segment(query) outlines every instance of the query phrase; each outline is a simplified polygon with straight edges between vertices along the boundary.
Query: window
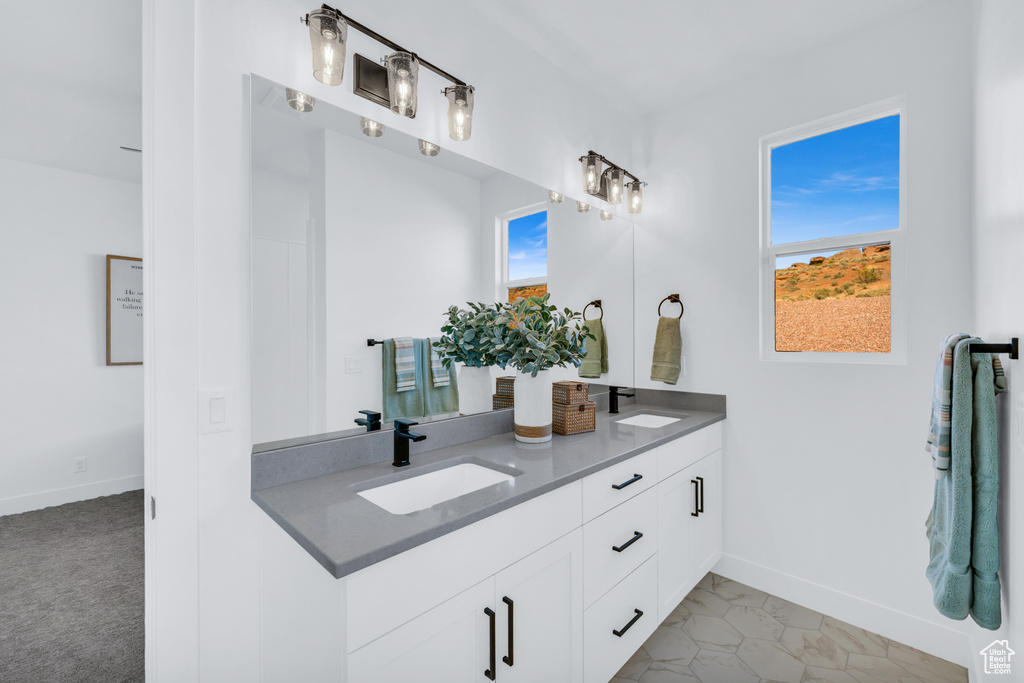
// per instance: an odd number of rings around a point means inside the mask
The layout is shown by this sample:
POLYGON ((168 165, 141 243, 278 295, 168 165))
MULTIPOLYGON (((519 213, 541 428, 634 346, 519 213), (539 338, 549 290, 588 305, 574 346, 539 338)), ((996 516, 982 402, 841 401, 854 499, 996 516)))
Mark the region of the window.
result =
POLYGON ((761 138, 761 358, 768 360, 902 363, 905 357, 905 321, 902 283, 905 259, 903 235, 905 229, 903 135, 903 100, 891 100, 761 138))
POLYGON ((504 219, 502 259, 503 276, 502 281, 502 290, 507 293, 507 300, 511 302, 520 297, 543 296, 547 291, 547 212, 545 203, 518 211, 508 215, 504 219))

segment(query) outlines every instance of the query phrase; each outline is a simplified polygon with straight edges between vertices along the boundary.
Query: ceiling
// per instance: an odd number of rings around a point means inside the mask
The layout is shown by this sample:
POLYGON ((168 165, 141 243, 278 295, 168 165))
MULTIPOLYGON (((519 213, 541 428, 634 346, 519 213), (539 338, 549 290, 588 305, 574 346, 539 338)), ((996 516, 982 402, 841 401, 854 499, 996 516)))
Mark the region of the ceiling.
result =
MULTIPOLYGON (((550 62, 557 78, 569 78, 610 100, 627 115, 651 112, 777 60, 796 55, 932 0, 651 0, 629 4, 611 0, 507 0, 503 2, 452 0, 425 3, 408 1, 403 13, 419 15, 423 26, 442 28, 451 16, 459 16, 461 26, 472 26, 478 41, 493 37, 498 45, 524 45, 550 62)), ((141 181, 141 155, 120 150, 119 146, 139 147, 141 142, 141 0, 56 0, 46 5, 46 17, 58 12, 63 26, 72 27, 59 41, 44 44, 40 8, 31 2, 8 3, 0 27, 0 104, 4 112, 4 125, 0 129, 0 156, 135 182, 141 181)), ((372 16, 383 10, 373 1, 337 0, 340 6, 358 18, 363 10, 372 16)))

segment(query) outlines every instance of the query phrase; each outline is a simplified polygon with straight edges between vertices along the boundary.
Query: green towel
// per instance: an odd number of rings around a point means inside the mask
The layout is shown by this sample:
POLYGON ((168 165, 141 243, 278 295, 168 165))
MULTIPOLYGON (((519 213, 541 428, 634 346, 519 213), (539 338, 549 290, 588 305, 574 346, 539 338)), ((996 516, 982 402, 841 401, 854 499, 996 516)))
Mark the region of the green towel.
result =
POLYGON ((659 317, 654 348, 651 375, 651 381, 661 381, 671 385, 675 385, 680 374, 680 366, 682 346, 679 318, 659 317))
POLYGON ((609 372, 607 342, 607 338, 603 331, 603 325, 600 319, 583 321, 589 332, 595 336, 594 340, 586 339, 586 355, 579 369, 578 374, 580 378, 600 378, 600 374, 609 372))
POLYGON ((430 379, 433 372, 431 360, 432 345, 430 339, 416 339, 416 345, 417 362, 418 367, 423 368, 424 378, 417 378, 417 387, 422 387, 422 401, 424 417, 448 413, 459 413, 459 396, 455 364, 453 363, 447 368, 439 367, 447 378, 447 383, 439 385, 430 379))
POLYGON ((1001 625, 997 515, 998 477, 998 427, 995 395, 1006 390, 1006 382, 998 360, 987 354, 969 354, 969 343, 981 341, 975 337, 957 342, 953 356, 950 476, 936 479, 934 505, 926 523, 930 549, 930 559, 926 572, 934 592, 933 601, 939 612, 950 618, 961 620, 970 615, 983 628, 995 630, 1001 625))
POLYGON ((430 342, 426 339, 413 339, 414 376, 415 384, 414 390, 398 391, 395 361, 396 346, 393 339, 384 340, 382 356, 382 404, 383 422, 391 422, 397 419, 414 419, 448 413, 457 413, 459 409, 459 397, 454 363, 446 371, 449 378, 448 386, 435 387, 431 379, 430 342))

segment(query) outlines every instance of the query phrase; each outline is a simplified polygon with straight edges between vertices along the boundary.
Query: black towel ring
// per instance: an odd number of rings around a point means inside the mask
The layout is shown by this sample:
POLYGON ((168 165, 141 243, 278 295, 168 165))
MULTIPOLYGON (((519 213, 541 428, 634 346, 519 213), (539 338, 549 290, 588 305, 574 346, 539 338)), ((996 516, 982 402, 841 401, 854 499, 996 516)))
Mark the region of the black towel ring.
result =
POLYGON ((600 299, 589 302, 585 307, 582 316, 584 321, 586 321, 586 317, 585 319, 587 309, 591 306, 595 306, 600 310, 601 314, 598 320, 603 320, 603 309, 602 304, 600 299))
POLYGON ((659 318, 661 315, 661 308, 663 304, 667 301, 674 303, 678 303, 680 305, 681 309, 678 319, 681 319, 683 315, 685 309, 679 297, 679 294, 671 294, 668 296, 659 303, 658 312, 659 318))

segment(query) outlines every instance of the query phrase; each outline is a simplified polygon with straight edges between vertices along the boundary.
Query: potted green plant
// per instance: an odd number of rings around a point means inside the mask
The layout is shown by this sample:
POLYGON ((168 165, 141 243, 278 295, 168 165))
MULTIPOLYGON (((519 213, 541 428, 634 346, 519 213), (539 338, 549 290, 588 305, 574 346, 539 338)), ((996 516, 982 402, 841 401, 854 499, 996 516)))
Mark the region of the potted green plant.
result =
POLYGON ((464 415, 491 410, 492 383, 489 367, 496 364, 490 349, 491 343, 491 329, 498 314, 498 305, 467 302, 468 310, 452 306, 447 311, 448 321, 441 327, 442 337, 432 344, 446 368, 453 362, 461 363, 458 374, 460 410, 464 415))
POLYGON ((514 386, 514 402, 516 439, 525 442, 542 442, 551 440, 552 403, 550 367, 581 366, 585 351, 586 338, 594 338, 581 323, 582 315, 567 308, 560 313, 556 306, 549 304, 550 294, 540 297, 520 298, 513 302, 501 305, 488 330, 490 353, 495 363, 503 368, 510 366, 519 371, 514 386))

